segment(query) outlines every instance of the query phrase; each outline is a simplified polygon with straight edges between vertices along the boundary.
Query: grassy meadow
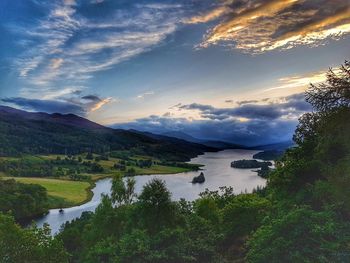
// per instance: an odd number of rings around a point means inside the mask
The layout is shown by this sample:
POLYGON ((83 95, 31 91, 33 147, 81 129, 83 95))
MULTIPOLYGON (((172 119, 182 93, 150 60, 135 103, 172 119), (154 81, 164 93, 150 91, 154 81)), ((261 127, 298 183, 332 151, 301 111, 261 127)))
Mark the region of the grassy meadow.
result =
POLYGON ((123 155, 118 154, 114 157, 108 156, 107 158, 93 153, 89 158, 86 153, 73 156, 57 155, 27 155, 19 157, 0 157, 0 178, 6 179, 13 178, 19 182, 27 184, 37 184, 43 186, 47 191, 49 198, 49 208, 69 207, 81 204, 91 199, 92 195, 91 189, 94 185, 94 181, 115 175, 126 176, 157 174, 169 174, 180 173, 198 169, 199 165, 192 165, 184 163, 165 163, 147 156, 139 156, 125 157, 123 152, 123 155), (148 164, 143 163, 148 160, 148 164))
POLYGON ((82 181, 76 181, 56 179, 47 178, 19 177, 4 177, 4 179, 10 179, 12 178, 19 182, 27 184, 37 184, 42 186, 46 189, 49 196, 50 208, 68 207, 78 205, 87 201, 92 194, 89 190, 91 186, 91 183, 82 181))

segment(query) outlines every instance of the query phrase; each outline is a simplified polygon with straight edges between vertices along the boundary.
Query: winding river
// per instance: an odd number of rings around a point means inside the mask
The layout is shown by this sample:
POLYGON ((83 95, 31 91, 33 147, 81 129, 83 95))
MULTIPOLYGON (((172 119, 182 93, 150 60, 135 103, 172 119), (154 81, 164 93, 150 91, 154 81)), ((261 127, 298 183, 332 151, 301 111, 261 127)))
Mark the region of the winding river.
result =
MULTIPOLYGON (((218 152, 210 152, 192 159, 190 163, 202 164, 202 167, 206 180, 203 184, 194 184, 190 183, 193 177, 198 175, 200 172, 189 172, 177 174, 159 175, 145 175, 135 176, 136 184, 136 193, 140 193, 144 185, 153 178, 157 177, 163 179, 171 192, 173 201, 183 198, 190 201, 194 200, 207 188, 210 190, 217 190, 222 186, 232 186, 237 194, 245 191, 250 192, 258 186, 265 186, 266 180, 258 177, 256 173, 249 169, 236 169, 230 167, 230 163, 235 160, 244 159, 250 159, 258 151, 246 150, 234 150, 226 150, 218 152)), ((81 216, 84 211, 94 211, 101 201, 101 194, 110 194, 111 179, 103 179, 96 182, 96 185, 93 189, 93 196, 91 201, 79 206, 64 209, 64 213, 60 213, 58 209, 53 209, 46 215, 36 221, 37 226, 42 227, 46 222, 50 225, 53 234, 57 233, 64 222, 70 221, 81 216)))

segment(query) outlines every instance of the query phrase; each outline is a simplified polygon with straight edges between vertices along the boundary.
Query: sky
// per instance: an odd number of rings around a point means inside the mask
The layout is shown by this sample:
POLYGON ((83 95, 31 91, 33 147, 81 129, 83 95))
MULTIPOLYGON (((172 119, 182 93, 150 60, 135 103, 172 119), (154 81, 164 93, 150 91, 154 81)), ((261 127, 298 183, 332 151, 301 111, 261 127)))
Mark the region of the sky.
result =
POLYGON ((0 104, 31 111, 74 113, 102 124, 117 128, 135 129, 159 133, 171 131, 180 131, 202 139, 214 139, 250 145, 280 142, 291 139, 299 116, 312 108, 304 100, 303 93, 311 83, 317 84, 325 80, 325 73, 330 66, 335 69, 350 56, 350 1, 344 0, 124 0, 1 0, 0 8, 0 104))

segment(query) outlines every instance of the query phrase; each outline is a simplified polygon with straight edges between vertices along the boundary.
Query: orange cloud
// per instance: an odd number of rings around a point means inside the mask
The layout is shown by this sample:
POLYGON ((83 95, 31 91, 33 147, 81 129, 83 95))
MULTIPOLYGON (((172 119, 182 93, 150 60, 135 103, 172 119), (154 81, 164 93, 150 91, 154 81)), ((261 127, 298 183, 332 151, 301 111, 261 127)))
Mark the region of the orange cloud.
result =
POLYGON ((103 99, 98 102, 91 107, 90 112, 93 112, 99 109, 106 104, 111 102, 112 100, 112 98, 106 98, 104 99, 103 99))
POLYGON ((230 12, 231 10, 229 7, 225 6, 221 6, 217 8, 216 8, 208 13, 197 16, 195 16, 185 21, 185 23, 192 24, 203 23, 211 21, 220 17, 230 12))
POLYGON ((307 45, 316 46, 322 44, 324 40, 330 38, 337 39, 346 34, 350 33, 350 4, 339 0, 324 0, 320 3, 316 3, 308 0, 273 0, 271 1, 263 1, 259 4, 241 9, 238 13, 227 5, 214 10, 202 16, 193 17, 190 21, 198 23, 203 21, 203 23, 218 17, 222 17, 221 22, 207 33, 203 41, 199 46, 203 48, 213 45, 220 44, 233 47, 249 53, 259 53, 276 49, 287 49, 292 48, 298 45, 307 45))
POLYGON ((279 84, 277 86, 270 88, 264 90, 265 92, 275 90, 289 89, 302 88, 304 91, 310 84, 311 83, 315 84, 320 83, 326 81, 326 71, 318 71, 320 72, 315 72, 303 75, 285 77, 278 80, 279 84))
POLYGON ((249 9, 244 11, 230 20, 221 24, 214 28, 214 30, 210 33, 203 45, 214 44, 218 41, 223 40, 229 40, 232 34, 250 25, 259 18, 263 16, 271 16, 275 14, 279 11, 293 4, 299 0, 292 0, 280 1, 276 0, 278 1, 273 1, 264 3, 252 9, 249 9))

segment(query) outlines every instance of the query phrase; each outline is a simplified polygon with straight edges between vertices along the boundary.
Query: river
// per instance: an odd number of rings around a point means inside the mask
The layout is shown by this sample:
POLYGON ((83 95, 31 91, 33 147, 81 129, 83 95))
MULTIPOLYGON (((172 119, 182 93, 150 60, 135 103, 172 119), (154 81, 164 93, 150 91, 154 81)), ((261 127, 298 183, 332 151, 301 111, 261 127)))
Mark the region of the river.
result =
MULTIPOLYGON (((197 199, 199 194, 207 188, 210 190, 217 190, 222 186, 232 186, 235 193, 250 192, 258 186, 265 186, 266 180, 258 177, 256 173, 249 169, 239 169, 231 168, 230 163, 235 160, 244 159, 250 159, 258 151, 246 150, 234 150, 226 150, 218 152, 214 152, 206 153, 195 158, 191 159, 190 163, 203 164, 202 168, 206 181, 202 184, 194 184, 190 183, 193 177, 199 175, 199 171, 176 174, 160 175, 145 175, 135 176, 136 184, 135 188, 136 193, 140 193, 144 185, 153 178, 157 177, 163 179, 171 192, 173 201, 182 198, 191 201, 197 199)), ((82 212, 87 211, 94 211, 101 201, 101 194, 110 194, 111 179, 103 179, 96 182, 96 186, 92 189, 93 193, 92 199, 88 202, 82 205, 64 209, 64 213, 60 213, 58 209, 51 209, 49 213, 36 221, 37 227, 42 227, 45 222, 49 224, 53 234, 57 233, 64 222, 70 221, 81 216, 82 212)))

